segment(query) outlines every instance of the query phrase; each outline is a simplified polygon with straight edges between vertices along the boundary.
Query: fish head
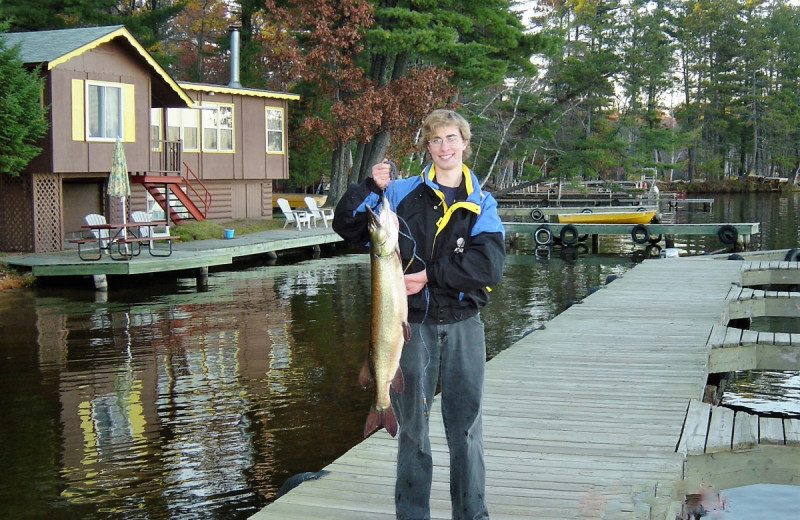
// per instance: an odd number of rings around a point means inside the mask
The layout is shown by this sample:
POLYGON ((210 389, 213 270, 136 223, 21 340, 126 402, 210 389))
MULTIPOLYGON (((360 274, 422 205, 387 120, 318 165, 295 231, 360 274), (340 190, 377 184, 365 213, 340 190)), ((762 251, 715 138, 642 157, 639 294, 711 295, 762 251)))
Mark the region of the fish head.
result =
POLYGON ((379 256, 385 256, 396 251, 398 243, 399 231, 399 222, 396 214, 391 208, 387 198, 384 195, 381 200, 381 206, 377 213, 367 206, 368 220, 368 227, 371 245, 373 253, 379 256))

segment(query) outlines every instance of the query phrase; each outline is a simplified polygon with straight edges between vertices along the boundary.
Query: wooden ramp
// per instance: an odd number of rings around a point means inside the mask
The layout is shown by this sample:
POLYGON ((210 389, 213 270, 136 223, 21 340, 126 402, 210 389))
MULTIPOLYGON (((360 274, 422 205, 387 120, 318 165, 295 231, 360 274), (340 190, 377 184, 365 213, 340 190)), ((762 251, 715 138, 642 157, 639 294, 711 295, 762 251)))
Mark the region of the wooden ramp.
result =
MULTIPOLYGON (((563 520, 570 518, 635 519, 676 519, 688 489, 683 481, 688 449, 678 450, 690 404, 702 398, 707 376, 712 328, 723 324, 732 283, 740 283, 743 262, 707 258, 648 260, 572 307, 491 360, 487 366, 484 417, 488 501, 492 520, 513 519, 563 520)), ((389 520, 394 518, 395 441, 381 430, 324 469, 331 472, 318 480, 308 480, 255 515, 250 520, 362 519, 389 520)), ((437 404, 430 415, 435 468, 432 501, 432 519, 451 519, 448 480, 448 454, 437 404)))

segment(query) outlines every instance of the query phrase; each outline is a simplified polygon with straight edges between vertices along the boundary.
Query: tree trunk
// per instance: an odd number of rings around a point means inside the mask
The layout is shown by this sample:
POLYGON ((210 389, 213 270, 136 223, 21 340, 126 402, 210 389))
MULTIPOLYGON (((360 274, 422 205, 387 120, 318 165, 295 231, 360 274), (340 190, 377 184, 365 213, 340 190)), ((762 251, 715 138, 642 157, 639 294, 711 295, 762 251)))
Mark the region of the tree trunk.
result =
POLYGON ((368 145, 364 147, 365 152, 361 162, 359 176, 359 182, 371 174, 371 167, 384 159, 391 136, 390 132, 383 131, 373 136, 372 140, 368 145))
POLYGON ((331 181, 330 190, 326 201, 325 206, 332 207, 336 205, 347 189, 348 183, 347 158, 348 148, 347 143, 342 143, 333 151, 332 158, 330 175, 331 181))

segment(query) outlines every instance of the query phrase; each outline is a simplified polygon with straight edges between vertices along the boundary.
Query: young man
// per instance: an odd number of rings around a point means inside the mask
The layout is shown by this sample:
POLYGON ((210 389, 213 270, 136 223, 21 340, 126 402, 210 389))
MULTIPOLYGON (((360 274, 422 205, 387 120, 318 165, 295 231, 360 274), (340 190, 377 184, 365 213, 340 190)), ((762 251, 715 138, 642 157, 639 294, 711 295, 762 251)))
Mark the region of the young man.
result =
POLYGON ((486 356, 484 332, 479 310, 488 302, 490 287, 500 281, 505 256, 503 228, 492 195, 481 191, 478 179, 462 162, 470 155, 471 128, 463 117, 451 110, 435 110, 424 120, 419 144, 432 160, 418 177, 391 181, 392 164, 385 162, 373 166, 372 177, 359 184, 350 186, 336 208, 333 228, 349 243, 365 244, 368 240, 366 207, 375 208, 384 192, 400 223, 400 246, 408 304, 408 320, 411 329, 410 340, 404 345, 400 365, 405 380, 403 393, 392 392, 392 402, 399 426, 399 437, 395 502, 398 520, 428 519, 433 465, 429 437, 428 413, 438 381, 441 385, 441 409, 450 454, 452 519, 489 519, 485 496, 481 406, 486 356))

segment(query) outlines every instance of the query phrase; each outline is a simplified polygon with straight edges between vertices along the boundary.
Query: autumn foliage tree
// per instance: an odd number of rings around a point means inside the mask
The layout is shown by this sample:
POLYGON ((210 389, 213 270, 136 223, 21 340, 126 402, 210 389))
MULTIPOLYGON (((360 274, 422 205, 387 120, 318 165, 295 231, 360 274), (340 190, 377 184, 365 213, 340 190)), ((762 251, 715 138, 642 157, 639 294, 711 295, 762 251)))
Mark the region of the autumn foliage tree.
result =
POLYGON ((365 50, 364 33, 374 22, 374 6, 366 0, 310 0, 282 4, 269 0, 265 8, 273 23, 259 34, 265 51, 264 59, 270 69, 279 72, 283 83, 305 83, 315 86, 317 96, 305 105, 305 116, 298 137, 321 136, 332 149, 330 202, 336 201, 346 189, 351 162, 351 145, 368 143, 383 130, 395 133, 401 146, 408 146, 422 116, 455 92, 447 83, 448 72, 431 67, 417 66, 389 82, 366 74, 371 56, 365 50))
POLYGON ((232 23, 228 9, 228 3, 223 0, 186 0, 183 10, 173 19, 163 48, 166 54, 176 56, 177 60, 170 68, 176 77, 183 80, 197 82, 225 84, 228 76, 226 52, 229 27, 232 23))

